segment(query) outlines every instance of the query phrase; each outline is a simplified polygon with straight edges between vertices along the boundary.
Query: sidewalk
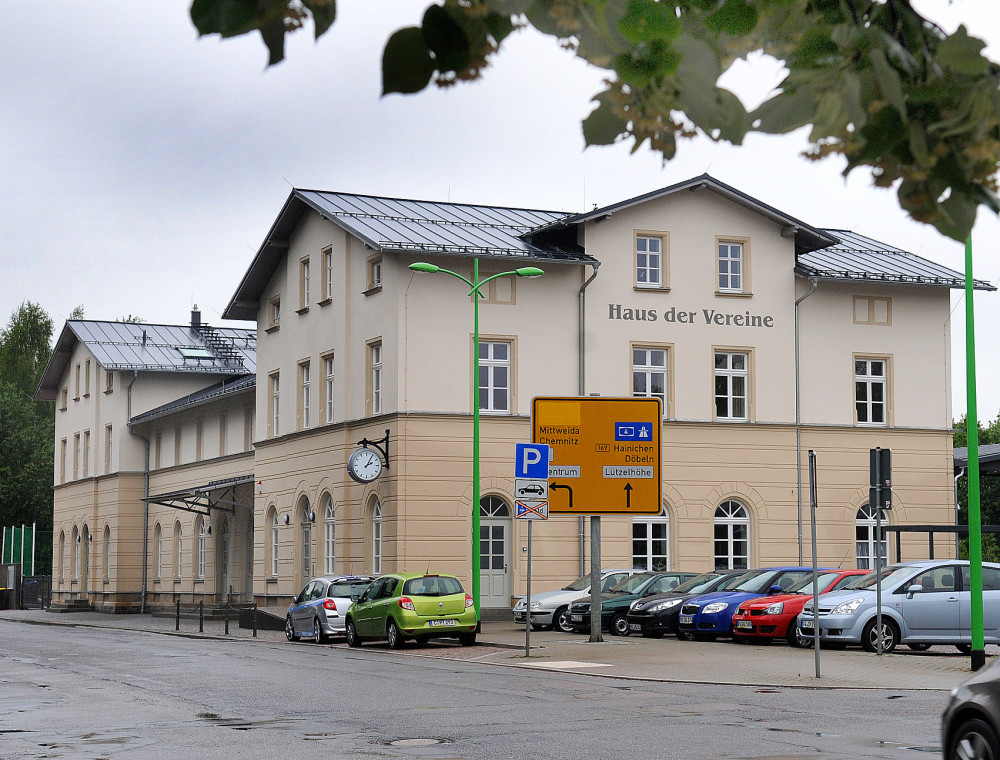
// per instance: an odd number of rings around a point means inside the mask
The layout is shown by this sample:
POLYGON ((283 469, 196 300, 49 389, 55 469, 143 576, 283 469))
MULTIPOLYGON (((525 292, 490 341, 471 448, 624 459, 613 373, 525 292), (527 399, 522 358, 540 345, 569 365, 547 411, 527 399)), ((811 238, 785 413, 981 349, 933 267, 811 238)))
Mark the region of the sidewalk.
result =
MULTIPOLYGON (((776 687, 949 690, 971 676, 970 659, 950 646, 935 646, 925 652, 913 652, 903 646, 891 655, 878 656, 856 648, 843 651, 821 650, 821 678, 816 678, 814 651, 795 649, 779 642, 769 645, 737 645, 723 639, 716 642, 683 642, 669 636, 659 639, 605 637, 602 643, 590 643, 587 636, 547 631, 532 631, 530 657, 525 657, 525 628, 510 622, 484 622, 478 646, 466 648, 447 640, 418 647, 410 642, 402 652, 416 656, 443 657, 513 667, 534 668, 638 680, 708 683, 776 687)), ((226 636, 223 621, 206 620, 201 634, 198 619, 181 618, 179 632, 175 630, 175 618, 146 615, 115 615, 93 612, 53 613, 38 610, 0 611, 0 620, 45 625, 80 626, 143 631, 171 635, 268 642, 285 642, 283 632, 260 630, 256 639, 233 619, 226 636)), ((368 643, 365 650, 390 652, 384 643, 368 643)), ((995 660, 996 648, 989 645, 987 667, 995 660)), ((344 641, 335 638, 329 645, 346 648, 344 641)))

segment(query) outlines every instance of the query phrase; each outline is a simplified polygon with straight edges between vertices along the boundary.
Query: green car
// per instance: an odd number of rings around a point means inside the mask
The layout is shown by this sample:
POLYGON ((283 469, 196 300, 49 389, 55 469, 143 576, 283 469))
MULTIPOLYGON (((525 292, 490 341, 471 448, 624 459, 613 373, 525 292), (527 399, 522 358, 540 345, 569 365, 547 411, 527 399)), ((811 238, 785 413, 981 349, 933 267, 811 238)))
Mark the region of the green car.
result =
POLYGON ((391 648, 399 649, 409 637, 423 644, 431 638, 457 638, 464 647, 475 644, 478 621, 472 597, 466 593, 460 581, 455 576, 412 573, 382 575, 375 579, 354 602, 346 616, 345 629, 348 645, 358 647, 366 640, 387 640, 391 648))

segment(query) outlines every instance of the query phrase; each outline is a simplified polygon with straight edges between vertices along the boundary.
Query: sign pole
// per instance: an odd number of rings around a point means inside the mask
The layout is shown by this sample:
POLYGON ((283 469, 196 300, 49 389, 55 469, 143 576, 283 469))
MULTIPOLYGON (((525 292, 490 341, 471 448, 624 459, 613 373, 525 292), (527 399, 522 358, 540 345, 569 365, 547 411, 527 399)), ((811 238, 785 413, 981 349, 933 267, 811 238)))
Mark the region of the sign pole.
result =
POLYGON ((601 627, 601 520, 600 515, 591 515, 591 584, 590 635, 589 642, 602 642, 601 627))
POLYGON ((531 572, 532 550, 532 532, 533 520, 528 520, 527 553, 527 572, 526 595, 525 620, 525 658, 530 657, 530 633, 531 623, 530 619, 531 601, 531 572))
POLYGON ((821 677, 820 664, 820 649, 818 619, 818 598, 819 594, 818 585, 817 533, 816 526, 817 492, 817 462, 814 450, 808 450, 810 485, 810 510, 812 561, 813 595, 814 627, 813 631, 814 637, 814 654, 816 679, 821 677))

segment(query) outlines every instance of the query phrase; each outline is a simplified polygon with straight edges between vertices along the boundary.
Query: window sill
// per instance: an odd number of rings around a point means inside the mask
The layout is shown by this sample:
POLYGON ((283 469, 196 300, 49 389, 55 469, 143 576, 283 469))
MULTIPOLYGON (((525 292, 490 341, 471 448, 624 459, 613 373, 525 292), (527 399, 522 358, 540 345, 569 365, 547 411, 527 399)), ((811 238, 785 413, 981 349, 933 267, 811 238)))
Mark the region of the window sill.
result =
POLYGON ((632 288, 637 292, 670 292, 670 286, 656 285, 641 285, 637 284, 632 288))
POLYGON ((114 391, 111 389, 107 389, 102 392, 106 395, 110 394, 114 391))
POLYGON ((193 583, 196 585, 201 585, 205 583, 205 578, 203 577, 197 577, 193 579, 193 583))
POLYGON ((59 411, 63 412, 67 411, 68 407, 67 406, 63 406, 61 407, 60 407, 59 411))
POLYGON ((752 292, 734 291, 720 291, 716 290, 715 295, 718 297, 746 298, 750 298, 753 296, 752 292))
POLYGON ((746 418, 720 418, 718 417, 714 419, 717 422, 729 424, 747 424, 750 420, 746 418))
POLYGON ((108 586, 106 585, 110 585, 110 581, 111 582, 109 578, 104 578, 102 581, 103 585, 108 586))
POLYGON ((304 306, 296 310, 296 314, 301 315, 307 313, 308 313, 310 307, 308 306, 304 306))
POLYGON ((270 585, 273 584, 277 584, 278 580, 277 576, 273 576, 265 579, 266 584, 270 585))
POLYGON ((323 307, 331 304, 333 299, 328 297, 318 302, 317 306, 323 307))
POLYGON ((78 585, 79 581, 76 579, 71 579, 70 582, 70 586, 78 585))
POLYGON ((161 580, 159 577, 157 577, 152 579, 153 584, 156 585, 160 584, 161 580))
POLYGON ((363 291, 363 296, 369 296, 378 293, 382 290, 382 285, 375 285, 368 288, 367 290, 363 291))
POLYGON ((274 325, 265 329, 265 332, 271 334, 269 333, 274 333, 280 329, 280 325, 274 325))
POLYGON ((180 584, 182 580, 180 577, 177 577, 173 579, 173 582, 176 586, 176 584, 180 584))
POLYGON ((83 398, 89 398, 90 396, 90 392, 83 394, 83 398))

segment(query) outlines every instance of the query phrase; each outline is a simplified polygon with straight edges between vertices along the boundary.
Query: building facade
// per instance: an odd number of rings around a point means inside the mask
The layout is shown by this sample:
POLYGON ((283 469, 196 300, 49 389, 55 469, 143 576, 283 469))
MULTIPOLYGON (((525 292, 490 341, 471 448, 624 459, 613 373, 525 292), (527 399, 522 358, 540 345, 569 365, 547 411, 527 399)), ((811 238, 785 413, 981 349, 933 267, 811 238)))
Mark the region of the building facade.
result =
MULTIPOLYGON (((869 448, 893 449, 893 510, 883 515, 889 524, 953 524, 949 289, 963 286, 961 274, 853 232, 815 228, 706 175, 580 215, 293 190, 227 307, 225 318, 255 321, 256 331, 210 328, 195 313, 185 327, 68 322, 36 396, 57 402, 53 596, 85 597, 97 606, 115 609, 229 595, 280 608, 309 578, 319 574, 437 569, 470 580, 473 539, 480 541, 483 607, 505 607, 526 585, 526 527, 514 518, 513 445, 532 440, 531 405, 535 396, 647 396, 661 399, 663 502, 659 516, 610 515, 602 520, 604 565, 695 570, 809 561, 807 451, 817 453, 819 562, 826 565, 869 567, 875 550, 875 514, 868 504, 869 448), (408 268, 418 261, 479 279, 529 265, 545 270, 540 278, 498 277, 480 289, 478 367, 474 366, 473 300, 468 287, 444 273, 425 275, 408 268), (348 476, 346 460, 363 443, 381 442, 387 453, 380 477, 364 484, 348 476), (472 505, 472 419, 477 402, 481 413, 481 499, 472 505), (169 361, 144 349, 154 333, 169 361), (472 509, 480 510, 480 536, 472 536, 472 509)), ((533 527, 535 588, 565 582, 587 566, 590 525, 576 516, 555 516, 533 527)), ((903 536, 905 558, 927 556, 927 538, 903 536)), ((955 552, 953 541, 942 539, 937 556, 955 552)))

